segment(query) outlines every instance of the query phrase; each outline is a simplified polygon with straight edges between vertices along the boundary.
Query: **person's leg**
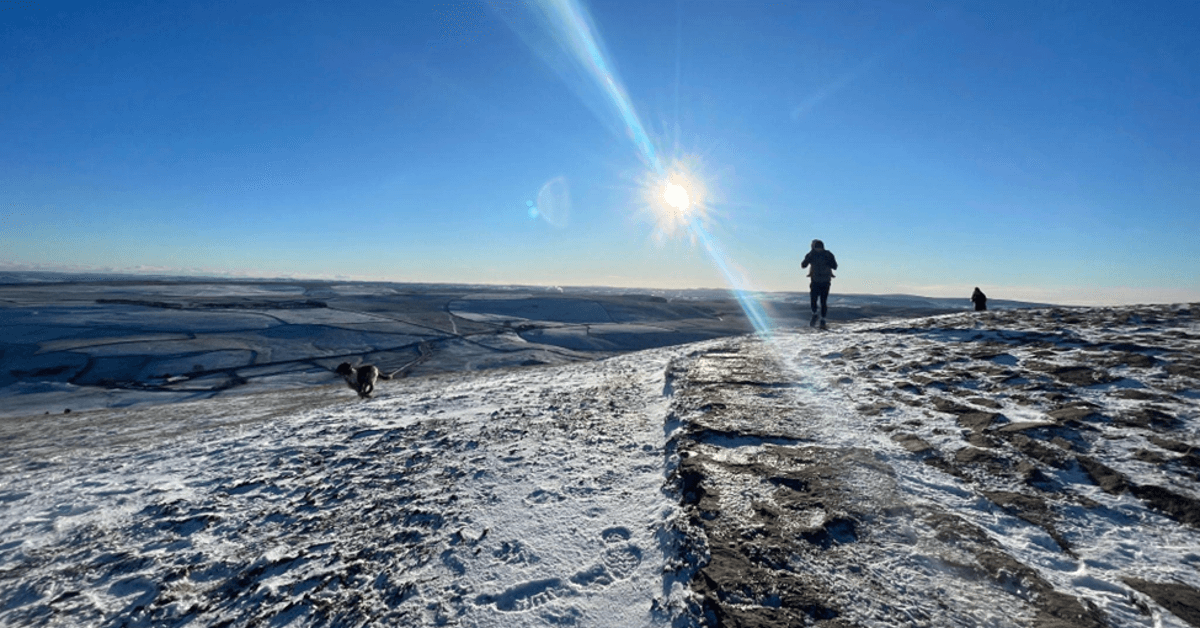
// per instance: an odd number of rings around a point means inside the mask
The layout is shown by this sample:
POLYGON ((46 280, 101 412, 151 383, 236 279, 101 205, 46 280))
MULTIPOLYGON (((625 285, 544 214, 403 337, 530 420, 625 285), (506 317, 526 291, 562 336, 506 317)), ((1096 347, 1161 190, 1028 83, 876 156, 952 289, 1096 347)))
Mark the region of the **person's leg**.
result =
POLYGON ((818 319, 818 304, 820 291, 818 284, 810 284, 811 317, 810 322, 810 326, 816 326, 818 319))
POLYGON ((829 284, 822 284, 820 292, 820 317, 822 320, 826 318, 827 312, 827 303, 831 285, 829 284))

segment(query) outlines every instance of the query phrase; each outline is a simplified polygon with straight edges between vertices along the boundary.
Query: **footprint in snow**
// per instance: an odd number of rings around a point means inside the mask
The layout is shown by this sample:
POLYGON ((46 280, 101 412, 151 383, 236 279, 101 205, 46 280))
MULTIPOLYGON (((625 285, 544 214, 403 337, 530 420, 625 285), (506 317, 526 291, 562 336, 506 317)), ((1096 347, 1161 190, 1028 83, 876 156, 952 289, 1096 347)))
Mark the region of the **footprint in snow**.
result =
POLYGON ((537 489, 525 497, 525 501, 530 504, 538 505, 553 502, 559 502, 563 501, 567 498, 556 492, 541 489, 537 489))
POLYGON ((606 586, 629 577, 642 561, 642 550, 629 542, 631 535, 628 529, 621 527, 605 529, 601 536, 606 546, 599 563, 577 573, 569 579, 582 587, 594 586, 606 586))
POLYGON ((498 610, 511 612, 528 610, 545 604, 557 598, 578 594, 568 584, 557 578, 527 582, 517 585, 495 596, 485 594, 478 597, 476 603, 483 604, 494 603, 498 610))
POLYGON ((578 595, 590 588, 603 587, 630 577, 642 560, 642 551, 629 541, 632 535, 626 527, 613 527, 602 531, 601 538, 606 547, 599 562, 584 569, 571 576, 567 582, 558 577, 521 583, 497 595, 480 595, 475 602, 479 604, 494 604, 499 611, 523 611, 538 607, 556 599, 578 595))
POLYGON ((504 541, 499 549, 493 550, 493 556, 505 563, 512 564, 526 563, 530 564, 538 562, 540 559, 518 540, 504 541))

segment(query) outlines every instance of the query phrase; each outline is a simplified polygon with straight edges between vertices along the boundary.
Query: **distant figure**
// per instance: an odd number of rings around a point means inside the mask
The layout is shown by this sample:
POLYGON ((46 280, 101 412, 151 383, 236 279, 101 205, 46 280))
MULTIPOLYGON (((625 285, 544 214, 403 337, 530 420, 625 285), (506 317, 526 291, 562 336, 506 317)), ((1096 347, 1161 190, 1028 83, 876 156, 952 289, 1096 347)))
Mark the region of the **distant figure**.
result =
POLYGON ((388 374, 382 373, 375 365, 363 365, 356 368, 349 363, 343 362, 337 367, 336 372, 344 378, 348 386, 356 391, 361 398, 370 398, 372 392, 378 379, 390 380, 397 371, 388 374))
POLYGON ((986 303, 987 299, 986 295, 977 287, 975 287, 971 299, 975 307, 975 311, 986 311, 987 307, 986 303))
POLYGON ((818 326, 822 329, 826 329, 827 302, 831 286, 831 281, 834 276, 833 271, 838 268, 837 262, 833 253, 825 249, 822 240, 814 239, 811 244, 811 250, 802 261, 801 268, 811 267, 808 275, 810 279, 810 295, 812 315, 809 326, 818 326))

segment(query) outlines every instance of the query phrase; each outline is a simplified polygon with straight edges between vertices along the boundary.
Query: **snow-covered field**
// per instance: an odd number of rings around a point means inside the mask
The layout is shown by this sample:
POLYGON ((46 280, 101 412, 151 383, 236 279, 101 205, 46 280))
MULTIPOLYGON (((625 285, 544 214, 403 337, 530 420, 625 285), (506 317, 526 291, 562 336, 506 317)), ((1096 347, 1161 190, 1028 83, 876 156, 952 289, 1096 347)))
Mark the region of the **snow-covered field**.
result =
POLYGON ((43 408, 53 413, 205 399, 326 383, 336 378, 331 371, 342 361, 375 363, 388 372, 399 369, 406 376, 585 361, 631 351, 744 333, 750 329, 733 298, 691 294, 675 299, 646 294, 626 294, 602 289, 566 292, 506 287, 420 286, 401 284, 276 281, 149 280, 138 278, 78 281, 29 281, 0 272, 0 417, 25 415, 43 408))
MULTIPOLYGON (((339 362, 369 362, 406 376, 585 361, 627 352, 741 334, 752 330, 734 297, 721 290, 629 291, 607 288, 546 289, 537 287, 436 285, 285 280, 223 280, 126 276, 84 277, 57 274, 0 272, 0 417, 25 415, 43 408, 51 413, 187 401, 327 383, 339 362)), ((835 321, 901 314, 939 313, 964 308, 967 300, 927 299, 902 295, 837 295, 831 299, 835 321)), ((807 311, 807 294, 776 293, 762 295, 764 307, 778 325, 794 326, 807 311)))
POLYGON ((560 367, 422 378, 381 385, 376 398, 362 403, 347 389, 330 386, 124 411, 112 410, 5 421, 0 556, 0 625, 121 625, 459 625, 502 626, 577 623, 584 625, 669 625, 668 599, 686 595, 683 585, 665 589, 661 570, 673 539, 663 526, 679 508, 664 491, 664 372, 673 350, 560 367))
MULTIPOLYGON (((374 399, 361 401, 342 385, 313 385, 166 404, 0 418, 0 625, 9 626, 562 626, 1200 626, 1200 326, 1194 305, 992 312, 844 324, 827 334, 799 328, 766 338, 738 336, 628 353, 593 361, 434 374, 381 383, 374 399)), ((489 314, 475 302, 458 311, 489 314)))

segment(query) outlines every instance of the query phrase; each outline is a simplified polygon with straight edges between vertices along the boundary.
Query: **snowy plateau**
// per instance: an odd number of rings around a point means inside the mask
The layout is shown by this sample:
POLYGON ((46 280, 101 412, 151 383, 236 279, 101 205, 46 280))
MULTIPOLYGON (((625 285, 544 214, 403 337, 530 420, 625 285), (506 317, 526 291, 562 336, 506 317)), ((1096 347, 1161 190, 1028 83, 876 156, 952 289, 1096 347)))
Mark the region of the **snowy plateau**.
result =
POLYGON ((804 294, 767 304, 778 327, 770 334, 749 334, 732 298, 697 296, 375 287, 358 285, 109 282, 0 285, 0 626, 732 626, 878 626, 1197 627, 1200 616, 1200 304, 1075 308, 1037 307, 934 314, 939 305, 830 301, 864 316, 818 332, 801 323, 804 294), (341 361, 366 360, 401 372, 361 400, 329 371, 341 361))

